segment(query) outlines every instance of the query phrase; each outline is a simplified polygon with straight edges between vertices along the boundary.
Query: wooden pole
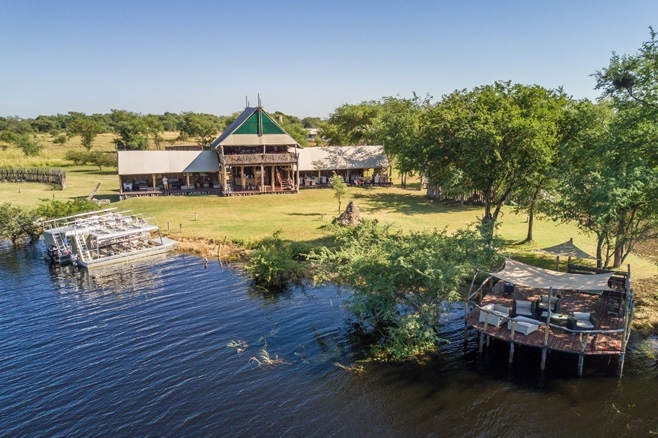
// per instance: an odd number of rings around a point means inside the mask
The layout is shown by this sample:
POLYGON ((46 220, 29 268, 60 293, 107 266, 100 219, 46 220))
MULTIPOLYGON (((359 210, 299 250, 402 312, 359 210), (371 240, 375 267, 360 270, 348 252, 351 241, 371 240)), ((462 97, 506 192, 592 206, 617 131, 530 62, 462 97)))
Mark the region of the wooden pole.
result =
POLYGON ((542 353, 540 369, 543 372, 545 369, 546 360, 547 356, 547 348, 542 348, 542 353))
POLYGON ((578 377, 582 377, 583 372, 584 358, 584 353, 580 352, 582 353, 579 353, 578 362, 578 377))
POLYGON ((479 353, 481 353, 483 352, 484 342, 484 333, 481 332, 480 334, 479 345, 479 353))

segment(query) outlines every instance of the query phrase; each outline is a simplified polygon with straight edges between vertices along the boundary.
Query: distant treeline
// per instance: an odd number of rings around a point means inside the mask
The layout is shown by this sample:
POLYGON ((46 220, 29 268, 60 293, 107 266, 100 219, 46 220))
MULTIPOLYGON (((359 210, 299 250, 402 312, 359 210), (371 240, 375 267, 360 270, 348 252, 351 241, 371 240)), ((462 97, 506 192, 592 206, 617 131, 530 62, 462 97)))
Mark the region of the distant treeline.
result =
MULTIPOLYGON (((25 150, 26 138, 32 137, 36 134, 49 134, 53 136, 55 143, 64 143, 73 136, 81 136, 82 144, 87 150, 91 149, 95 137, 102 133, 111 133, 117 136, 115 143, 119 149, 146 149, 149 139, 152 138, 158 149, 163 140, 162 133, 166 131, 175 131, 179 133, 179 140, 184 141, 191 140, 202 146, 208 146, 218 134, 237 118, 239 112, 226 116, 192 112, 155 114, 144 115, 124 110, 111 110, 110 113, 89 115, 79 112, 70 112, 66 114, 46 115, 26 119, 16 116, 0 117, 0 145, 13 144, 25 150)), ((321 122, 319 118, 308 117, 303 119, 278 112, 271 113, 282 127, 301 144, 305 146, 307 135, 306 128, 318 128, 321 122)))

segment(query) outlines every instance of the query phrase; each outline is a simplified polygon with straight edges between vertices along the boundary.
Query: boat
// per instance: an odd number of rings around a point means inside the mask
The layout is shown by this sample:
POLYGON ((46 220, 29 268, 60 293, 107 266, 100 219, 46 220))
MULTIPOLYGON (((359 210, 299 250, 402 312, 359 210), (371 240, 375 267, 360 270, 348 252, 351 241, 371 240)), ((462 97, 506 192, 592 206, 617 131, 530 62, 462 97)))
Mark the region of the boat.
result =
POLYGON ((159 227, 150 223, 148 218, 130 214, 130 211, 117 212, 115 207, 98 211, 85 213, 44 221, 44 243, 46 247, 46 257, 52 265, 64 266, 69 265, 80 266, 88 269, 122 263, 168 252, 176 247, 177 241, 162 236, 159 227))

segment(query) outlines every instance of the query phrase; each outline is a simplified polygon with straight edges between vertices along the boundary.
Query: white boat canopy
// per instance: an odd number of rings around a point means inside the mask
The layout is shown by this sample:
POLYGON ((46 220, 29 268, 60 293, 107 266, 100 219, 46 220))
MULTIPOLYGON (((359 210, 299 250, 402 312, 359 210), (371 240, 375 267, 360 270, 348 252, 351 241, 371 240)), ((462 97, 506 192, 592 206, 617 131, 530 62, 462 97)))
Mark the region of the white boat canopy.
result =
POLYGON ((579 274, 559 272, 532 266, 510 259, 506 259, 504 268, 500 271, 489 274, 495 277, 519 286, 541 289, 569 290, 590 291, 606 291, 613 290, 608 286, 608 281, 613 273, 589 275, 590 274, 579 274))

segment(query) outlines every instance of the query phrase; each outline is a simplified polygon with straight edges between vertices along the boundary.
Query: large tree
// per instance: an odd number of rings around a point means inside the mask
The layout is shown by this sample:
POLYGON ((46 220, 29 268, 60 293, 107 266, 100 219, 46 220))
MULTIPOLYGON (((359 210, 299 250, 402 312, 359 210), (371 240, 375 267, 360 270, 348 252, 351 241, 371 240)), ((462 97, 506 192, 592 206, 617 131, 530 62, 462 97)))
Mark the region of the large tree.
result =
POLYGON ((81 145, 89 152, 93 146, 93 142, 97 135, 104 132, 103 126, 93 119, 83 115, 84 116, 77 117, 69 124, 68 129, 71 135, 79 135, 81 138, 81 145))
POLYGON ((336 145, 358 145, 371 144, 377 139, 376 126, 381 107, 380 103, 375 101, 369 101, 354 105, 349 104, 345 104, 339 107, 332 113, 327 121, 321 126, 321 136, 329 140, 329 144, 336 145))
POLYGON ((220 130, 222 129, 222 122, 219 117, 209 114, 187 112, 182 114, 182 122, 180 127, 180 131, 183 137, 194 138, 197 144, 201 146, 210 146, 220 130))
POLYGON ((495 222, 503 206, 517 188, 537 178, 538 174, 548 170, 561 137, 560 128, 564 110, 569 100, 561 91, 549 90, 536 85, 530 86, 497 81, 494 85, 478 87, 470 91, 455 91, 422 114, 420 140, 411 153, 419 154, 417 160, 425 162, 426 172, 431 182, 440 184, 455 170, 462 172, 463 184, 481 193, 484 199, 485 207, 483 222, 495 222))
POLYGON ((139 114, 123 110, 118 110, 112 109, 109 117, 111 126, 118 138, 113 139, 117 149, 136 150, 146 150, 148 147, 148 141, 147 137, 148 129, 141 115, 139 114))

